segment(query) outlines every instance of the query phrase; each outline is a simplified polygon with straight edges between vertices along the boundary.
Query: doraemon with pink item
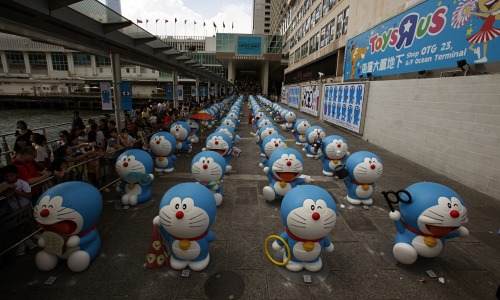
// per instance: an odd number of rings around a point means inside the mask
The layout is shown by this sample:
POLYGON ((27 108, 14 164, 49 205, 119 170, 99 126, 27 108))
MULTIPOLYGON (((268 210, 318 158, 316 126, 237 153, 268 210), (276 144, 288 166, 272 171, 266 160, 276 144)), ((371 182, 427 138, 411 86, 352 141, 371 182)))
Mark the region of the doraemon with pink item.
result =
POLYGON ((153 169, 153 160, 150 154, 142 150, 132 149, 134 150, 127 150, 119 156, 115 164, 116 171, 121 180, 119 187, 121 194, 121 204, 124 206, 134 206, 140 203, 148 201, 152 198, 152 193, 151 186, 154 180, 153 169))

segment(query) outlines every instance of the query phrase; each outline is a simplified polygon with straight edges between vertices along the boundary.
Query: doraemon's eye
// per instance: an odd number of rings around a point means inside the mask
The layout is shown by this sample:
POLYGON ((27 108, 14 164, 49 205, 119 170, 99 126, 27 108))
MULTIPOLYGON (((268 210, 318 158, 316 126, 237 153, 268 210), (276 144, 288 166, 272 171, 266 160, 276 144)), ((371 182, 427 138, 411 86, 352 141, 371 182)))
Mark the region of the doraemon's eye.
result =
POLYGON ((310 205, 312 206, 310 207, 313 212, 315 210, 315 206, 314 205, 310 205))
POLYGON ((53 208, 53 205, 49 205, 48 208, 53 208))
POLYGON ((128 162, 130 162, 130 158, 128 158, 128 162))
POLYGON ((176 208, 174 209, 179 209, 180 205, 178 204, 177 203, 174 207, 176 208))
POLYGON ((448 212, 451 210, 452 204, 451 206, 451 201, 446 197, 439 197, 438 199, 438 203, 440 207, 443 211, 448 212))
POLYGON ((42 208, 46 208, 48 206, 46 205, 42 205, 42 208))
POLYGON ((123 158, 124 163, 127 159, 126 157, 123 157, 123 158))
POLYGON ((194 203, 193 199, 190 198, 186 198, 182 201, 182 205, 183 209, 186 213, 190 213, 192 211, 194 207, 194 203))
POLYGON ((449 203, 447 204, 448 208, 452 209, 450 208, 452 207, 451 203, 449 203))
POLYGON ((187 207, 187 205, 185 204, 182 205, 183 210, 185 210, 187 207))

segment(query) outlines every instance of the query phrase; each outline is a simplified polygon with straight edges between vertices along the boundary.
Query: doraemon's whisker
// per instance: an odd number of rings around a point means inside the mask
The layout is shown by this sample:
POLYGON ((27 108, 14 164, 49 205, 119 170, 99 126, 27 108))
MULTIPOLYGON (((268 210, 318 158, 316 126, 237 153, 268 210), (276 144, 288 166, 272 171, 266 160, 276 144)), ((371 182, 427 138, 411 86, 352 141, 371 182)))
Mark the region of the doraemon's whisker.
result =
POLYGON ((438 225, 442 225, 444 223, 442 222, 432 222, 430 223, 424 223, 427 225, 436 225, 434 224, 438 225))
POLYGON ((294 214, 305 221, 306 221, 306 219, 299 215, 295 212, 294 213, 294 214))
POLYGON ((201 225, 199 226, 188 226, 191 228, 204 227, 207 225, 201 225))
POLYGON ((59 220, 72 220, 75 218, 56 218, 59 220))
POLYGON ((332 214, 331 216, 324 220, 327 221, 332 218, 335 217, 335 214, 332 214))
POLYGON ((189 219, 190 220, 192 220, 202 215, 204 213, 202 212, 196 216, 189 219))
POLYGON ((72 206, 66 206, 68 207, 63 207, 63 208, 57 211, 58 212, 65 210, 70 208, 72 206))
MULTIPOLYGON (((334 221, 331 221, 323 224, 325 225, 332 224, 330 223, 335 223, 336 221, 337 220, 332 220, 334 221)), ((326 221, 326 220, 325 219, 325 221, 326 221)))
POLYGON ((333 226, 324 226, 324 230, 325 229, 333 228, 333 226))
POLYGON ((171 219, 171 217, 170 217, 163 211, 159 212, 169 219, 171 219))
POLYGON ((283 164, 279 163, 280 162, 275 162, 275 166, 276 165, 283 167, 283 164))
POLYGON ((299 223, 306 225, 307 223, 296 220, 293 218, 289 218, 292 220, 299 223))
POLYGON ((166 219, 161 216, 159 217, 164 221, 168 223, 170 223, 172 222, 166 219))
POLYGON ((440 219, 433 217, 432 217, 428 215, 423 214, 423 216, 433 219, 438 221, 442 221, 440 222, 444 221, 444 219, 440 219))
POLYGON ((58 212, 57 216, 60 216, 74 213, 74 211, 69 211, 71 212, 59 213, 58 212))
POLYGON ((437 213, 429 209, 429 212, 433 213, 443 218, 444 218, 444 216, 437 213))
POLYGON ((305 226, 301 226, 293 224, 289 224, 292 226, 302 228, 307 228, 305 226))
POLYGON ((168 224, 161 224, 166 227, 170 227, 172 225, 168 224))
POLYGON ((189 222, 189 224, 193 224, 201 222, 207 219, 205 218, 197 221, 191 222, 189 222))
POLYGON ((358 166, 357 169, 368 170, 367 168, 360 166, 358 166))

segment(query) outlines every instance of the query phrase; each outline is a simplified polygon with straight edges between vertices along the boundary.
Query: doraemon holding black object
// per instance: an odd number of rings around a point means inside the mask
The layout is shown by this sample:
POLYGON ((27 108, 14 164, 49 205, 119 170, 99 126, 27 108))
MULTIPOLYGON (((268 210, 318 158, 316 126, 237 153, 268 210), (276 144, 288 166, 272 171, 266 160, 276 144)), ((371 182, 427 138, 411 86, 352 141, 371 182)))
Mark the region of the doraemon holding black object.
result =
POLYGON ((311 126, 310 122, 306 119, 297 119, 295 123, 292 132, 294 135, 296 140, 296 144, 299 145, 306 145, 307 141, 306 132, 311 126))
POLYGON ((135 149, 126 151, 119 156, 115 165, 117 172, 122 181, 121 182, 119 188, 121 192, 121 203, 125 206, 133 206, 139 203, 145 202, 150 200, 152 196, 151 186, 154 180, 153 169, 153 160, 150 154, 142 150, 137 150, 135 149))
POLYGON ((158 132, 151 137, 150 144, 150 152, 154 155, 155 171, 160 173, 162 172, 166 173, 174 171, 174 165, 176 158, 174 154, 175 149, 176 145, 176 139, 171 133, 167 132, 158 132))
POLYGON ((371 205, 373 202, 372 197, 375 186, 375 181, 379 179, 383 171, 383 166, 379 157, 370 152, 364 151, 352 153, 347 159, 345 169, 347 172, 347 176, 340 175, 336 169, 338 175, 344 182, 347 188, 347 201, 352 204, 357 205, 371 205))
MULTIPOLYGON (((322 261, 320 256, 323 249, 331 253, 335 249, 328 236, 336 221, 337 215, 337 211, 335 202, 332 196, 325 190, 319 187, 311 185, 303 185, 295 188, 289 193, 284 198, 281 205, 281 215, 286 229, 280 236, 288 245, 291 251, 291 257, 289 262, 284 266, 291 271, 298 272, 304 268, 309 271, 316 272, 322 268, 322 261)), ((281 241, 277 240, 272 245, 273 249, 277 251, 282 250, 284 245, 281 241)), ((282 259, 286 262, 287 256, 285 251, 282 259)))
POLYGON ((212 193, 207 188, 197 183, 189 182, 176 185, 166 192, 161 201, 159 209, 159 215, 153 219, 153 223, 160 225, 160 230, 169 243, 169 249, 171 254, 170 261, 170 266, 175 269, 180 270, 188 267, 195 271, 202 271, 208 264, 210 259, 209 250, 209 244, 216 239, 215 233, 209 229, 215 220, 216 212, 216 207, 215 200, 212 193))
POLYGON ((212 151, 204 151, 197 154, 193 159, 191 165, 191 172, 194 178, 201 184, 208 188, 214 195, 215 201, 217 206, 222 205, 222 180, 226 171, 226 163, 223 156, 216 152, 212 151))
POLYGON ((451 189, 441 184, 429 182, 421 182, 410 185, 403 193, 398 193, 400 201, 399 204, 400 211, 392 211, 389 216, 394 221, 398 232, 393 249, 393 254, 398 261, 404 264, 414 264, 419 256, 430 258, 437 257, 444 249, 446 239, 457 237, 465 237, 469 236, 469 231, 463 225, 468 222, 468 216, 465 204, 459 195, 451 189))
POLYGON ((318 138, 322 140, 325 139, 326 135, 325 131, 322 127, 318 126, 313 126, 308 129, 307 128, 306 135, 307 143, 303 149, 306 153, 306 156, 311 158, 314 157, 318 157, 321 153, 317 150, 320 150, 320 147, 317 147, 317 144, 318 138))
POLYGON ((326 176, 333 176, 335 168, 345 163, 349 155, 347 142, 343 137, 336 135, 332 135, 325 138, 322 142, 321 150, 322 153, 320 157, 323 165, 323 174, 326 176))
POLYGON ((36 254, 36 266, 43 271, 48 271, 54 269, 60 259, 65 259, 70 270, 74 272, 80 272, 86 270, 99 251, 101 244, 101 240, 96 228, 96 224, 100 216, 102 208, 102 197, 99 191, 91 185, 84 182, 73 181, 59 184, 51 188, 41 195, 34 206, 33 214, 35 219, 45 231, 38 241, 38 246, 43 249, 36 254))

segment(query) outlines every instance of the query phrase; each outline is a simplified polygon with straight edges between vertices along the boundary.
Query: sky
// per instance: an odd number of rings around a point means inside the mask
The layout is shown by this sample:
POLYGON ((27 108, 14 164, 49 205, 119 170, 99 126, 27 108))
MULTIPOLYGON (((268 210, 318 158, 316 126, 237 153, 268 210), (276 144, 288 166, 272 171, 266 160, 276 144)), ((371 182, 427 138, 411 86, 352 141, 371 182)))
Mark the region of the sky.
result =
MULTIPOLYGON (((121 0, 122 15, 135 23, 141 19, 143 23, 138 25, 153 34, 157 35, 198 36, 206 35, 211 36, 214 32, 213 22, 216 23, 218 32, 251 33, 252 25, 252 10, 253 0, 121 0), (176 17, 178 23, 173 22, 176 17), (230 28, 234 22, 234 29, 230 28), (146 19, 150 21, 146 25, 146 19), (204 21, 206 25, 204 29, 203 25, 204 21), (225 24, 225 30, 223 27, 223 21, 225 24), (184 20, 188 21, 184 25, 184 20), (167 24, 164 20, 168 20, 167 24), (159 19, 158 23, 155 22, 159 19)), ((104 4, 106 0, 100 0, 104 4)))

